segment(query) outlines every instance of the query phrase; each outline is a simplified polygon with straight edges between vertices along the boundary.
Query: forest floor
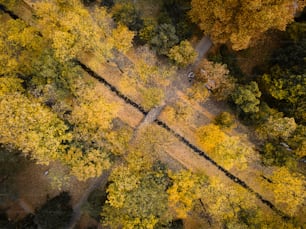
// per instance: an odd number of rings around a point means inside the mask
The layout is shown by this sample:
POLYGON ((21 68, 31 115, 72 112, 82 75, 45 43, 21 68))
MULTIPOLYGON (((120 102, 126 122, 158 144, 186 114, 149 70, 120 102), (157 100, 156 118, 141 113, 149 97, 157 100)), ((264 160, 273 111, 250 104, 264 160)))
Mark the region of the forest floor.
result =
POLYGON ((26 215, 30 213, 34 213, 36 209, 43 205, 49 198, 52 198, 57 195, 62 191, 69 191, 72 197, 72 204, 76 204, 91 181, 83 182, 78 181, 75 177, 68 176, 68 170, 60 162, 52 162, 47 166, 35 164, 35 161, 27 164, 25 168, 14 176, 13 175, 14 189, 17 191, 15 200, 8 205, 9 208, 7 212, 9 218, 16 220, 21 219, 26 215))

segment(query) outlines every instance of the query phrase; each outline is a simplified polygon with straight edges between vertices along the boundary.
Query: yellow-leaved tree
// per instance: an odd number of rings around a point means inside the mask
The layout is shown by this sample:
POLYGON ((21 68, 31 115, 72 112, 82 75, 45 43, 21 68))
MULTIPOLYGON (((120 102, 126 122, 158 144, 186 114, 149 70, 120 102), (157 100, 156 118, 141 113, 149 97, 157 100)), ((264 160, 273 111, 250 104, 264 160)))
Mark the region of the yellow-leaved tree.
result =
POLYGON ((198 143, 210 156, 226 169, 230 169, 235 166, 240 169, 244 169, 247 167, 248 159, 247 161, 248 156, 252 153, 252 148, 241 142, 241 140, 239 137, 229 136, 222 131, 219 126, 212 124, 208 124, 210 125, 199 127, 197 130, 196 135, 198 143))
POLYGON ((298 7, 297 1, 291 0, 281 0, 277 1, 271 0, 267 0, 263 1, 259 0, 246 0, 242 1, 236 0, 217 0, 213 1, 207 0, 192 0, 191 3, 192 8, 191 9, 190 14, 192 21, 199 25, 206 35, 209 35, 215 43, 222 43, 231 42, 233 50, 239 50, 247 48, 249 46, 251 39, 255 39, 262 33, 270 29, 274 29, 285 30, 287 24, 293 21, 295 13, 298 7))
POLYGON ((32 69, 32 65, 34 60, 40 55, 44 48, 45 44, 43 40, 39 35, 37 30, 29 26, 24 22, 18 19, 17 20, 9 19, 5 19, 4 16, 0 16, 0 20, 5 22, 1 23, 0 32, 0 76, 13 76, 17 74, 21 74, 24 76, 30 73, 32 69))
POLYGON ((69 118, 70 123, 74 125, 74 135, 75 139, 81 141, 85 144, 86 142, 90 144, 94 141, 96 146, 103 147, 104 143, 104 137, 105 135, 111 127, 111 122, 115 117, 118 110, 118 106, 114 103, 108 102, 104 97, 102 91, 99 91, 99 89, 94 87, 94 82, 88 82, 81 80, 77 83, 76 98, 72 108, 72 112, 69 118))
POLYGON ((182 170, 181 172, 175 173, 169 172, 169 176, 172 180, 173 184, 167 191, 169 198, 169 207, 175 211, 178 218, 183 219, 187 217, 187 213, 192 209, 196 201, 201 197, 202 193, 202 186, 206 181, 206 177, 201 174, 197 174, 187 170, 182 170))
POLYGON ((66 154, 61 157, 62 161, 70 166, 72 174, 76 176, 80 180, 85 180, 91 177, 96 177, 101 175, 102 171, 109 168, 111 164, 110 156, 112 153, 111 144, 106 140, 111 138, 110 137, 112 126, 112 121, 116 116, 118 108, 116 104, 108 101, 104 98, 103 94, 99 89, 95 87, 95 81, 91 81, 87 78, 87 82, 81 78, 75 82, 75 98, 73 102, 71 114, 67 116, 70 123, 73 127, 72 136, 72 142, 69 149, 66 154))
POLYGON ((129 30, 127 27, 121 24, 119 24, 113 31, 112 29, 112 34, 110 38, 110 41, 117 50, 123 53, 126 53, 132 46, 132 41, 134 37, 134 32, 129 30))
POLYGON ((102 61, 111 56, 111 50, 113 47, 111 43, 107 41, 107 37, 111 36, 111 17, 106 12, 105 8, 95 8, 92 14, 83 6, 79 0, 73 0, 69 1, 59 1, 39 2, 34 4, 37 24, 44 37, 49 40, 55 52, 55 56, 62 62, 72 59, 84 52, 95 52, 102 61))
POLYGON ((217 144, 221 144, 227 137, 225 133, 216 125, 212 124, 208 124, 210 125, 203 126, 198 128, 196 133, 198 142, 200 146, 204 149, 209 153, 212 153, 217 144))
POLYGON ((272 182, 267 186, 274 192, 274 196, 276 204, 288 214, 292 216, 296 213, 296 211, 300 205, 302 205, 306 196, 305 187, 306 183, 304 177, 300 174, 291 172, 285 167, 280 167, 275 170, 270 178, 272 182))
POLYGON ((28 155, 38 163, 43 164, 47 164, 51 161, 58 159, 65 150, 65 145, 62 143, 71 141, 71 135, 66 133, 68 127, 53 113, 47 108, 43 106, 34 99, 29 98, 18 92, 6 93, 0 97, 0 142, 3 144, 10 144, 22 151, 26 155, 28 155))
POLYGON ((95 149, 89 149, 83 150, 79 147, 71 146, 67 153, 62 155, 60 159, 71 169, 70 174, 74 175, 79 180, 84 181, 90 178, 97 177, 101 175, 104 170, 110 168, 111 164, 109 157, 109 155, 101 150, 95 149))
POLYGON ((174 62, 180 66, 186 67, 188 64, 192 64, 196 59, 197 57, 197 53, 188 40, 183 40, 185 41, 181 41, 179 45, 173 46, 170 50, 168 54, 169 58, 173 60, 174 62))
POLYGON ((235 183, 225 183, 216 177, 210 177, 210 179, 202 189, 201 205, 203 210, 205 211, 210 222, 218 228, 279 228, 284 229, 288 228, 292 229, 297 227, 296 226, 284 220, 276 214, 260 208, 257 204, 256 196, 235 183))

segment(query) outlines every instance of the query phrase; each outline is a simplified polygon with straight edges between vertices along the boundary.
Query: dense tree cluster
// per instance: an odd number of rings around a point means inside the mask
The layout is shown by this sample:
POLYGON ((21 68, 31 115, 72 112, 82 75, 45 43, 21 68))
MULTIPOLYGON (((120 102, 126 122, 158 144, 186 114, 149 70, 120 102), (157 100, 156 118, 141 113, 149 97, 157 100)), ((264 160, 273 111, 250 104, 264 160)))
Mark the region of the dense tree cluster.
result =
POLYGON ((287 34, 290 37, 284 40, 285 45, 275 52, 271 59, 271 69, 262 76, 263 90, 276 101, 279 103, 278 109, 290 116, 294 116, 301 124, 305 124, 305 116, 306 80, 305 74, 306 70, 305 58, 306 56, 306 44, 305 37, 306 33, 305 26, 305 22, 295 22, 288 27, 287 34))
POLYGON ((0 104, 1 142, 3 144, 13 144, 15 147, 39 162, 37 163, 47 164, 51 161, 59 158, 59 155, 64 152, 66 146, 61 143, 71 140, 71 135, 66 133, 67 127, 62 120, 61 120, 54 114, 40 104, 32 100, 32 101, 23 95, 16 93, 1 96, 0 104))
MULTIPOLYGON (((55 161, 60 162, 68 172, 61 179, 73 175, 80 181, 101 176, 106 169, 110 174, 104 190, 98 190, 100 197, 89 204, 94 217, 104 226, 114 228, 181 228, 191 216, 198 215, 209 226, 219 228, 298 228, 298 223, 283 220, 258 206, 257 196, 231 181, 215 177, 208 177, 201 171, 188 170, 176 165, 170 168, 159 160, 168 148, 175 149, 177 141, 173 134, 155 124, 138 127, 134 129, 119 119, 120 107, 106 96, 97 83, 78 64, 80 58, 88 55, 111 68, 118 57, 127 58, 132 47, 136 46, 131 55, 132 63, 122 73, 118 88, 123 94, 136 94, 142 107, 147 111, 158 105, 166 98, 164 92, 175 75, 177 66, 181 68, 191 67, 198 57, 189 38, 197 32, 190 19, 217 44, 226 44, 220 49, 221 57, 201 60, 196 62, 195 79, 186 92, 194 103, 202 102, 211 95, 217 100, 228 101, 245 123, 252 125, 258 148, 262 156, 262 163, 268 168, 260 182, 274 205, 290 216, 295 217, 303 207, 305 196, 305 178, 297 164, 298 159, 306 156, 306 101, 306 57, 305 22, 303 18, 290 25, 298 8, 303 6, 303 1, 283 0, 276 1, 244 0, 209 1, 205 0, 176 0, 156 2, 156 9, 150 17, 140 10, 139 4, 151 4, 134 1, 55 0, 33 2, 33 16, 27 23, 19 19, 13 19, 0 13, 0 154, 1 164, 0 186, 13 172, 7 170, 12 163, 12 171, 20 160, 11 159, 18 152, 39 164, 51 165, 55 161), (240 72, 234 61, 235 51, 248 48, 262 34, 271 29, 286 30, 282 35, 279 47, 273 54, 266 66, 259 66, 256 75, 248 78, 240 72), (12 160, 3 167, 6 160, 12 160)), ((214 119, 214 124, 203 125, 202 121, 196 123, 191 140, 221 166, 228 170, 242 172, 252 163, 254 171, 256 151, 239 137, 228 134, 236 119, 228 112, 223 112, 214 119)), ((0 216, 0 226, 22 228, 66 228, 72 216, 71 197, 66 191, 51 199, 21 221, 11 223, 1 209, 0 216)), ((177 122, 192 122, 197 114, 190 101, 180 98, 172 104, 168 104, 163 112, 171 125, 177 122)), ((0 0, 0 3, 13 10, 18 8, 19 1, 0 0)), ((50 177, 56 181, 61 174, 52 173, 50 168, 50 177)))
POLYGON ((241 141, 238 137, 231 137, 227 135, 217 126, 213 124, 209 124, 211 125, 203 126, 198 128, 196 133, 199 145, 207 152, 221 165, 227 169, 231 169, 234 166, 241 169, 245 169, 248 163, 247 159, 252 153, 252 149, 241 141))
POLYGON ((252 39, 256 39, 260 33, 262 33, 270 29, 276 29, 285 30, 287 24, 293 21, 297 6, 295 0, 287 0, 275 1, 269 0, 265 1, 255 0, 246 0, 242 1, 234 0, 219 1, 199 0, 191 0, 191 7, 190 15, 193 21, 198 24, 205 34, 211 36, 214 42, 219 43, 223 43, 230 42, 234 50, 240 50, 248 47, 252 39))
MULTIPOLYGON (((1 51, 0 82, 0 108, 1 112, 0 123, 0 143, 18 149, 39 163, 48 164, 54 160, 58 160, 69 166, 72 174, 83 180, 100 175, 103 170, 109 168, 111 163, 110 158, 112 153, 117 154, 121 143, 115 141, 111 136, 117 136, 116 131, 112 131, 112 121, 116 115, 117 110, 116 105, 104 99, 103 93, 94 88, 94 82, 86 79, 85 74, 73 61, 82 51, 99 51, 105 58, 103 49, 104 45, 116 48, 125 51, 129 47, 128 43, 117 42, 122 40, 121 33, 130 33, 124 28, 119 26, 115 29, 111 29, 111 19, 103 8, 96 9, 93 13, 96 17, 91 16, 87 10, 77 1, 67 4, 59 2, 40 3, 35 4, 37 29, 20 20, 8 19, 1 15, 1 20, 5 21, 1 27, 1 51), (96 37, 96 41, 91 39, 96 37)), ((132 38, 125 34, 125 41, 129 42, 132 38)))
POLYGON ((235 104, 239 106, 243 112, 248 113, 255 113, 259 111, 260 98, 261 94, 261 93, 256 82, 252 81, 249 85, 243 85, 236 87, 236 88, 232 95, 232 99, 235 104))

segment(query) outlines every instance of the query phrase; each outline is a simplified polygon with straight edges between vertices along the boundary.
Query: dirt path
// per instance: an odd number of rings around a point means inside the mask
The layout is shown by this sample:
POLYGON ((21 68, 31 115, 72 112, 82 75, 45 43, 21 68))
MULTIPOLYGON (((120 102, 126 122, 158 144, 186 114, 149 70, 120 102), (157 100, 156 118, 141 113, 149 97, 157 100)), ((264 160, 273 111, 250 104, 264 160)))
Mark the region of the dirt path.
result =
MULTIPOLYGON (((269 201, 265 198, 258 192, 254 188, 250 186, 238 177, 234 175, 225 169, 217 163, 204 152, 198 148, 188 140, 183 135, 178 133, 173 129, 163 122, 157 119, 154 121, 163 128, 170 132, 172 134, 180 141, 190 148, 197 154, 202 157, 209 162, 212 166, 211 168, 215 168, 223 173, 222 177, 226 177, 245 188, 252 193, 256 195, 259 200, 264 204, 276 212, 280 215, 285 215, 280 211, 269 201)), ((85 66, 86 71, 97 79, 100 77, 100 82, 110 85, 111 90, 114 90, 118 96, 121 96, 128 103, 132 105, 140 111, 147 116, 143 120, 154 120, 159 113, 158 109, 154 109, 148 112, 143 109, 140 105, 135 103, 134 101, 130 99, 125 95, 124 95, 113 86, 104 79, 102 75, 101 76, 97 73, 90 69, 86 64, 81 64, 84 70, 85 66)), ((173 86, 169 88, 170 93, 169 94, 178 92, 177 86, 173 86)), ((176 158, 176 154, 172 152, 172 157, 176 158)), ((179 80, 179 77, 174 83, 179 80)), ((185 87, 188 87, 188 84, 186 84, 185 87)), ((145 124, 147 121, 142 122, 145 124)), ((211 113, 208 110, 207 113, 211 113)), ((94 67, 98 68, 97 66, 94 67)), ((180 159, 177 160, 180 161, 180 159)))
POLYGON ((79 201, 73 208, 73 214, 70 222, 68 228, 71 229, 75 228, 75 226, 79 220, 82 213, 82 207, 87 200, 90 194, 96 189, 100 187, 105 187, 107 183, 109 175, 111 174, 112 169, 108 169, 110 170, 103 171, 103 172, 99 177, 95 178, 91 184, 86 190, 83 194, 79 201))
POLYGON ((29 203, 22 199, 18 199, 18 202, 19 204, 24 210, 27 214, 34 214, 35 212, 35 211, 31 205, 29 203))
POLYGON ((187 76, 189 72, 194 71, 197 67, 199 63, 207 53, 211 47, 212 43, 209 37, 205 36, 199 41, 198 42, 195 48, 198 54, 197 58, 194 63, 186 68, 180 69, 177 72, 175 78, 172 82, 166 89, 165 103, 171 103, 175 101, 178 97, 178 95, 177 97, 179 91, 183 91, 189 87, 191 86, 192 82, 190 82, 187 76))
MULTIPOLYGON (((191 149, 196 153, 204 158, 208 161, 210 161, 213 166, 212 168, 216 169, 216 168, 229 178, 234 182, 242 186, 250 191, 254 193, 245 183, 237 177, 225 170, 194 145, 193 145, 185 138, 177 133, 164 123, 156 121, 158 122, 156 123, 171 132, 175 136, 183 143, 191 149)), ((138 109, 142 113, 146 115, 148 112, 143 109, 143 108, 123 94, 119 91, 112 85, 103 78, 87 67, 85 64, 81 67, 86 67, 89 74, 94 75, 95 79, 100 77, 100 82, 101 82, 109 86, 111 90, 115 92, 119 96, 125 100, 125 101, 138 109)), ((86 192, 80 200, 80 204, 76 206, 76 217, 80 212, 80 207, 85 200, 87 200, 88 196, 90 192, 91 188, 95 188, 94 184, 98 184, 103 181, 101 174, 101 181, 93 184, 88 188, 86 192)), ((199 51, 204 53, 204 55, 209 43, 205 38, 199 46, 199 51)), ((277 209, 271 207, 271 203, 265 200, 258 194, 257 196, 262 202, 270 207, 277 212, 277 209)), ((187 78, 186 75, 186 70, 182 70, 179 75, 180 77, 177 78, 176 82, 178 82, 179 78, 183 77, 187 78)), ((174 83, 171 88, 169 93, 170 95, 174 92, 176 92, 177 88, 174 83)), ((154 111, 152 117, 148 116, 148 120, 154 120, 153 118, 158 115, 158 111, 154 111)), ((184 87, 188 86, 188 84, 179 84, 184 87)))
POLYGON ((211 47, 212 46, 212 42, 208 36, 206 36, 202 38, 197 44, 195 48, 196 52, 197 50, 198 56, 196 60, 194 65, 196 66, 199 61, 201 61, 211 47))
POLYGON ((156 107, 150 110, 147 114, 139 124, 136 129, 138 129, 142 128, 147 125, 148 125, 156 120, 159 116, 162 111, 166 105, 167 104, 163 104, 163 105, 156 107))
MULTIPOLYGON (((81 207, 82 207, 87 200, 90 194, 96 189, 100 187, 105 187, 107 183, 109 175, 111 174, 111 171, 121 163, 121 159, 113 165, 111 169, 104 171, 103 172, 99 177, 95 178, 91 184, 86 190, 83 194, 79 201, 73 208, 73 214, 70 222, 68 227, 69 229, 73 229, 75 227, 79 220, 82 213, 81 207)), ((156 107, 150 110, 147 114, 135 129, 131 141, 136 138, 139 129, 155 121, 165 106, 165 105, 157 107, 156 107)))

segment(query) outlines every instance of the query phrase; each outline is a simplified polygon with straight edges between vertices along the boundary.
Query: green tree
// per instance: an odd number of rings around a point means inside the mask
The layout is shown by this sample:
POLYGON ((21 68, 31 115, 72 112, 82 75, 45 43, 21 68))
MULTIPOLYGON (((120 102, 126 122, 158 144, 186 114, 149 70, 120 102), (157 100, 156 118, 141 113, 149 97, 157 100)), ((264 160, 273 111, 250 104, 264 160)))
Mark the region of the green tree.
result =
POLYGON ((303 36, 306 32, 306 23, 302 21, 303 22, 295 22, 289 25, 288 28, 288 32, 290 36, 291 39, 297 42, 302 40, 306 38, 303 36))
POLYGON ((259 107, 260 101, 259 99, 261 95, 261 93, 256 82, 252 81, 249 85, 241 86, 243 85, 237 86, 232 95, 232 98, 235 104, 239 106, 243 112, 248 113, 254 113, 259 111, 259 107))
MULTIPOLYGON (((278 64, 273 66, 270 70, 270 73, 267 73, 262 76, 262 81, 264 86, 263 89, 269 95, 279 103, 278 108, 289 116, 294 116, 301 123, 306 123, 306 118, 304 110, 306 105, 305 101, 306 97, 306 70, 303 63, 299 66, 297 61, 295 65, 290 67, 288 63, 284 63, 281 69, 278 64), (285 67, 287 64, 288 68, 285 67)), ((301 55, 300 58, 302 59, 306 56, 306 52, 303 57, 301 55)), ((283 53, 281 56, 285 55, 283 53)), ((282 61, 279 62, 282 63, 282 61)))
POLYGON ((158 54, 167 55, 169 51, 172 47, 178 43, 178 38, 176 34, 176 31, 174 26, 170 24, 162 24, 157 27, 155 35, 154 35, 150 41, 150 45, 157 50, 158 54))
POLYGON ((282 40, 284 45, 276 50, 271 57, 270 68, 261 78, 261 90, 270 97, 272 98, 273 106, 286 114, 286 116, 292 117, 292 115, 299 124, 306 124, 306 116, 304 111, 306 107, 306 70, 305 66, 306 48, 306 41, 305 37, 306 35, 305 22, 296 22, 289 25, 286 34, 287 36, 282 40))
POLYGON ((215 124, 221 127, 222 128, 231 128, 235 123, 235 117, 231 114, 228 112, 222 112, 217 116, 216 116, 215 120, 215 124))
POLYGON ((155 29, 157 26, 157 25, 156 21, 152 18, 146 18, 145 20, 144 18, 144 23, 143 28, 139 31, 139 35, 140 39, 144 42, 148 42, 152 39, 155 34, 155 29))
POLYGON ((188 64, 192 64, 195 60, 197 56, 197 54, 193 47, 191 45, 189 41, 185 40, 183 41, 181 41, 179 45, 173 46, 170 50, 168 54, 169 58, 173 60, 174 62, 180 66, 186 67, 188 64))
POLYGON ((295 131, 292 135, 287 141, 290 146, 294 149, 296 154, 298 157, 302 157, 306 156, 306 126, 302 125, 298 125, 295 131))
POLYGON ((32 69, 31 79, 26 81, 27 92, 36 98, 42 103, 49 107, 62 119, 67 119, 68 114, 72 111, 72 107, 74 102, 74 97, 77 96, 78 84, 84 73, 81 68, 77 63, 71 62, 60 63, 54 56, 52 49, 45 49, 41 56, 34 62, 32 69))
POLYGON ((272 166, 285 166, 289 168, 294 168, 297 166, 296 159, 293 154, 291 150, 282 145, 278 142, 266 142, 263 148, 262 156, 262 160, 265 165, 272 166))
POLYGON ((265 87, 270 95, 277 100, 284 100, 291 104, 296 104, 306 98, 306 72, 302 74, 295 74, 287 70, 283 70, 277 65, 271 69, 271 75, 265 73, 262 78, 264 83, 265 83, 265 87))
POLYGON ((113 19, 114 17, 115 22, 120 23, 126 26, 130 29, 134 31, 137 31, 141 29, 143 25, 143 23, 140 17, 140 14, 132 3, 117 3, 112 7, 111 11, 113 19))
POLYGON ((268 120, 268 121, 261 125, 256 131, 258 135, 261 139, 270 140, 287 140, 294 132, 297 126, 295 122, 294 118, 282 117, 275 117, 275 119, 272 115, 268 120))
POLYGON ((215 43, 225 43, 230 41, 234 50, 239 50, 247 48, 249 46, 251 39, 255 39, 260 34, 270 29, 274 29, 285 30, 287 24, 293 21, 296 9, 294 0, 284 0, 278 1, 268 0, 263 2, 259 0, 244 0, 246 1, 230 0, 223 1, 219 0, 215 1, 203 0, 192 0, 191 3, 192 8, 191 9, 190 14, 192 21, 199 25, 199 27, 203 30, 205 34, 210 36, 215 43))
POLYGON ((168 200, 168 195, 166 191, 167 185, 169 185, 167 175, 164 171, 152 164, 152 158, 145 154, 137 152, 131 152, 127 157, 126 163, 123 164, 114 170, 110 178, 111 183, 107 189, 108 195, 106 203, 103 207, 102 216, 102 223, 111 227, 116 228, 120 227, 125 228, 153 228, 158 222, 167 224, 171 219, 167 204, 168 200))

